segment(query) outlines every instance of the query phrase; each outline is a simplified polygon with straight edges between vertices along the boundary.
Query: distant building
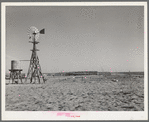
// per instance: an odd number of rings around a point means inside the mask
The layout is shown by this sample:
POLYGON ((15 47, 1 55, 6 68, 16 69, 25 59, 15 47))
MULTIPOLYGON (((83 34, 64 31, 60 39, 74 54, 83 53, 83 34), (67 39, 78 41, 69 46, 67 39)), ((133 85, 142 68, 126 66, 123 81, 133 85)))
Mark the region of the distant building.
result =
POLYGON ((65 73, 65 76, 69 76, 74 75, 72 76, 81 75, 97 75, 98 72, 96 71, 79 71, 77 72, 69 72, 65 73))
POLYGON ((67 72, 53 73, 48 73, 47 76, 70 76, 83 75, 97 75, 98 72, 96 71, 79 71, 75 72, 67 72))

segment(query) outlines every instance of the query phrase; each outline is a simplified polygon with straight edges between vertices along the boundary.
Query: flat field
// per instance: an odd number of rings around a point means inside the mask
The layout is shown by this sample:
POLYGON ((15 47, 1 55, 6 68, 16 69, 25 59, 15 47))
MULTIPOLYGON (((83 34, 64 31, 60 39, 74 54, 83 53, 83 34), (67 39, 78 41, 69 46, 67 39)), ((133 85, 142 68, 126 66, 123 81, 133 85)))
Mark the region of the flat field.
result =
POLYGON ((6 86, 5 103, 6 101, 5 107, 6 111, 144 111, 144 77, 141 75, 114 75, 108 76, 98 75, 92 76, 94 75, 87 75, 85 76, 59 76, 55 77, 47 76, 46 78, 47 80, 45 84, 7 84, 6 86))

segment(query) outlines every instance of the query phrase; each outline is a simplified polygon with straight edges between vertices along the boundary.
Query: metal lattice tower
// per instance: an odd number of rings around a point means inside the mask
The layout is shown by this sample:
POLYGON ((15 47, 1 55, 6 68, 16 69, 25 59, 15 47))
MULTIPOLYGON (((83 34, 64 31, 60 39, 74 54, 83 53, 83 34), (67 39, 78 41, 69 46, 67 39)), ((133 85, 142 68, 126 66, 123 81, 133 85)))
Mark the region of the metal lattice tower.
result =
POLYGON ((38 79, 39 84, 40 82, 40 80, 43 79, 44 84, 45 82, 45 80, 41 70, 41 67, 39 63, 39 59, 37 53, 37 51, 39 51, 36 47, 36 45, 40 42, 36 41, 38 39, 39 35, 39 33, 42 34, 44 34, 44 29, 43 29, 39 32, 38 29, 35 27, 31 27, 30 30, 29 39, 31 39, 31 41, 28 41, 33 44, 33 48, 32 51, 31 49, 32 53, 31 57, 28 71, 26 79, 26 82, 28 78, 30 79, 30 83, 32 83, 34 79, 34 84, 38 79))

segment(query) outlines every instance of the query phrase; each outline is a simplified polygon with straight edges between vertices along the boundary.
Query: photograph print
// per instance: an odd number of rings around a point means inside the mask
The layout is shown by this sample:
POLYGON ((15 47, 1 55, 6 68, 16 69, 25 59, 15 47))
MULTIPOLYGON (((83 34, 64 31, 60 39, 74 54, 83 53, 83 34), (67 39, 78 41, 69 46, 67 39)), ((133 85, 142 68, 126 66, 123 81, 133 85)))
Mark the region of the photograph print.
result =
MULTIPOLYGON (((97 3, 87 5, 83 4, 74 5, 70 3, 65 5, 48 3, 46 4, 35 4, 31 5, 30 3, 23 5, 23 3, 15 4, 15 1, 12 5, 8 3, 3 7, 5 11, 3 17, 4 26, 5 32, 3 32, 4 42, 2 42, 4 46, 4 53, 3 57, 5 66, 3 66, 4 74, 3 80, 4 106, 3 110, 6 112, 16 112, 20 111, 25 112, 56 112, 57 117, 76 118, 78 119, 85 116, 87 112, 92 112, 98 115, 102 112, 120 112, 129 113, 137 111, 143 113, 147 111, 146 100, 147 90, 147 49, 146 8, 147 3, 131 5, 116 4, 114 5, 97 3), (76 115, 76 112, 81 113, 76 115)), ((144 118, 140 118, 145 120, 145 115, 141 114, 144 118)))

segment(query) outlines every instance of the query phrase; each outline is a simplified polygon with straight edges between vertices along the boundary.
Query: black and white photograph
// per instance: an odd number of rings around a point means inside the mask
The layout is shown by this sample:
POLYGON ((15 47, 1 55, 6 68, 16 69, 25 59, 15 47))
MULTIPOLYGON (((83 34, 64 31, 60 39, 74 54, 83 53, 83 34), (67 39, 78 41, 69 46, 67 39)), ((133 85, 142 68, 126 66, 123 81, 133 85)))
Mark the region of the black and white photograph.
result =
POLYGON ((2 3, 2 32, 2 52, 2 77, 1 81, 2 85, 2 118, 5 120, 88 120, 148 120, 148 92, 147 50, 147 2, 81 2, 72 3, 70 2, 57 3, 51 2, 38 2, 32 3, 26 2, 22 3, 15 2, 9 3, 2 3))

